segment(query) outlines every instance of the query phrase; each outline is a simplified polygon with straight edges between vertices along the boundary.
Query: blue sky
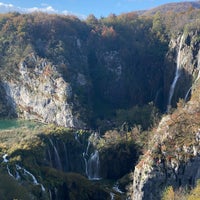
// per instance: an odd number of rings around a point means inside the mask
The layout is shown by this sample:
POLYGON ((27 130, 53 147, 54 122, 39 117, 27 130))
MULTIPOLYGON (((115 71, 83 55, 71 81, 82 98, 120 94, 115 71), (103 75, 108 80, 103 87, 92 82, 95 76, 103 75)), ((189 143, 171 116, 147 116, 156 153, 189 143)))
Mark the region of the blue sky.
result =
POLYGON ((18 0, 0 0, 0 13, 17 10, 15 11, 28 12, 35 11, 39 10, 44 12, 66 14, 74 14, 81 17, 85 17, 89 15, 89 14, 93 14, 97 17, 105 17, 112 13, 117 14, 117 15, 123 13, 138 10, 148 9, 153 8, 159 5, 172 2, 183 2, 188 0, 56 0, 18 0))

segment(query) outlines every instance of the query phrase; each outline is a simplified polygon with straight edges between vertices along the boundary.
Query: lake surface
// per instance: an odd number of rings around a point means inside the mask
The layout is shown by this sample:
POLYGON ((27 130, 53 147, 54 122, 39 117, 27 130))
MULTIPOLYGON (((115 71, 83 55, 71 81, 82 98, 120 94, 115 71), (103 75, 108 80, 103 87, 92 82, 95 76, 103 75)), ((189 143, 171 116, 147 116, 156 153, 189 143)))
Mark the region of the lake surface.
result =
POLYGON ((26 127, 30 129, 35 127, 35 126, 39 124, 36 122, 25 120, 9 119, 1 119, 0 122, 0 130, 6 130, 18 128, 26 127))

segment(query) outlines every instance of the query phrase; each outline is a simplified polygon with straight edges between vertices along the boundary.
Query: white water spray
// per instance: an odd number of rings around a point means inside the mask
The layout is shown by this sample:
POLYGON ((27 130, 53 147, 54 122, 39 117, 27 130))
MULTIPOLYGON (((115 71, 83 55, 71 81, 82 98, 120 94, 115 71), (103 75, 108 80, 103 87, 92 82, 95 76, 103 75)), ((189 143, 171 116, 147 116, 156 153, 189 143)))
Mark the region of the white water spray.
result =
POLYGON ((115 198, 114 199, 115 195, 115 194, 111 192, 110 194, 111 200, 114 200, 115 198))
POLYGON ((7 159, 8 155, 9 154, 4 154, 3 157, 3 161, 4 163, 8 163, 9 160, 7 159))
POLYGON ((88 142, 87 147, 85 152, 83 152, 83 157, 85 164, 85 173, 89 180, 99 180, 101 179, 99 175, 100 169, 100 163, 99 154, 98 150, 96 150, 92 153, 90 155, 89 151, 91 144, 91 142, 88 138, 88 142))
POLYGON ((192 85, 187 92, 184 98, 185 103, 186 102, 190 93, 192 89, 192 85))
POLYGON ((179 79, 181 71, 180 68, 181 70, 181 50, 183 42, 184 37, 184 33, 181 37, 180 43, 178 51, 177 60, 177 65, 174 79, 170 87, 169 96, 167 110, 168 112, 171 106, 171 101, 174 94, 174 92, 176 85, 178 79, 179 79))
POLYGON ((15 165, 16 169, 16 176, 15 176, 12 174, 8 164, 9 163, 9 159, 7 158, 8 156, 9 155, 5 154, 3 156, 3 163, 7 163, 7 166, 6 166, 8 174, 12 177, 17 180, 20 180, 21 178, 19 172, 19 171, 23 171, 24 175, 29 176, 31 177, 33 184, 38 185, 40 185, 43 192, 44 190, 45 192, 45 189, 43 185, 39 183, 38 182, 35 176, 30 172, 24 168, 17 164, 15 165))
POLYGON ((6 165, 7 171, 9 175, 10 176, 14 178, 16 177, 12 174, 8 164, 9 160, 7 157, 8 157, 8 154, 4 154, 3 157, 3 163, 7 163, 7 167, 6 165))
POLYGON ((113 190, 118 193, 123 194, 123 193, 119 188, 119 184, 117 183, 113 186, 113 190))
POLYGON ((34 175, 30 172, 24 168, 20 166, 17 164, 16 163, 16 167, 17 171, 18 171, 22 170, 25 175, 31 177, 32 181, 34 185, 40 185, 43 192, 44 190, 45 192, 45 189, 43 185, 39 183, 34 175))
POLYGON ((100 165, 99 154, 98 150, 95 150, 95 152, 91 154, 91 155, 88 161, 88 176, 89 180, 100 180, 99 173, 100 169, 100 165))
POLYGON ((9 175, 10 176, 14 178, 16 177, 11 173, 9 166, 7 164, 6 169, 7 167, 7 171, 9 175))
POLYGON ((83 157, 85 164, 85 173, 88 177, 88 163, 87 158, 89 157, 88 153, 90 145, 92 144, 90 143, 92 142, 88 141, 88 144, 85 152, 83 152, 83 157))

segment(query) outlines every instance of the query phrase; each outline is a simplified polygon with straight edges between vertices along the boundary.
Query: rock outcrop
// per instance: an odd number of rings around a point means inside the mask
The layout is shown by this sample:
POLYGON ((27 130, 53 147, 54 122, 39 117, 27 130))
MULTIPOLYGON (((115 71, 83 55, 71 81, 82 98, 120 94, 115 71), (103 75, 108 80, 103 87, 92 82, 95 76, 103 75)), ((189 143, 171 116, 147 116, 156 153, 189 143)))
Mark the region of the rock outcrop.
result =
POLYGON ((200 149, 199 142, 196 138, 199 134, 198 130, 185 133, 190 134, 189 139, 184 141, 184 136, 181 136, 182 132, 176 133, 172 132, 173 115, 171 116, 167 116, 162 120, 152 141, 153 147, 146 152, 143 156, 141 160, 135 168, 134 174, 133 189, 133 195, 132 199, 137 200, 156 200, 161 199, 162 193, 167 186, 173 186, 176 190, 180 187, 194 187, 197 181, 200 177, 200 170, 199 166, 200 162, 200 149))
POLYGON ((188 33, 186 32, 185 32, 179 35, 176 39, 172 38, 169 44, 169 50, 167 54, 166 55, 166 60, 165 64, 166 66, 164 74, 164 87, 165 105, 167 105, 169 97, 170 86, 172 83, 175 76, 177 65, 179 64, 180 68, 180 74, 176 84, 176 86, 174 90, 174 94, 172 98, 172 107, 175 107, 177 102, 179 98, 188 98, 189 93, 191 89, 192 85, 199 77, 198 75, 200 67, 200 44, 198 39, 198 35, 199 35, 198 31, 192 31, 188 33), (178 62, 178 53, 179 55, 179 63, 176 62, 178 62), (181 36, 182 38, 182 45, 181 42, 181 36), (181 43, 181 48, 180 46, 181 43))
MULTIPOLYGON (((200 179, 200 154, 199 127, 200 129, 199 120, 200 107, 199 102, 199 60, 199 41, 197 41, 197 32, 193 33, 185 34, 182 47, 180 50, 181 61, 181 67, 182 73, 179 79, 178 85, 175 91, 175 94, 180 93, 180 88, 188 84, 192 94, 191 96, 191 100, 187 102, 179 102, 178 107, 174 112, 163 117, 157 129, 155 130, 147 152, 142 157, 139 163, 136 165, 134 173, 133 190, 132 200, 156 200, 161 199, 162 193, 169 185, 176 189, 180 187, 191 187, 195 186, 197 180, 200 179), (187 82, 188 76, 191 80, 187 82)), ((171 41, 171 48, 177 51, 179 43, 171 41)), ((181 91, 182 95, 186 94, 187 91, 181 91)), ((177 41, 181 41, 179 37, 177 41)), ((169 51, 168 58, 170 55, 169 51)))
POLYGON ((73 102, 71 101, 72 93, 73 92, 70 83, 66 82, 59 73, 56 68, 53 64, 33 54, 30 54, 24 59, 19 63, 17 77, 11 78, 7 77, 2 80, 1 87, 3 87, 6 94, 6 98, 10 106, 15 112, 19 117, 27 119, 33 119, 41 121, 47 123, 54 123, 61 126, 70 127, 83 127, 84 125, 73 113, 73 102))

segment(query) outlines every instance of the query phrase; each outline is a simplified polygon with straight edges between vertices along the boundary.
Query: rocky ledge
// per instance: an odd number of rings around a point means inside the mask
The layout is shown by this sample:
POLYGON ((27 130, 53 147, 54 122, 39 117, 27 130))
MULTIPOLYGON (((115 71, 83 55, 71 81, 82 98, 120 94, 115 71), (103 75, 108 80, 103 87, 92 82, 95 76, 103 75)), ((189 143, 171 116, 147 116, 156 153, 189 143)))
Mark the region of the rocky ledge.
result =
POLYGON ((17 77, 12 77, 12 75, 4 77, 1 83, 1 87, 4 88, 4 92, 6 97, 7 103, 11 109, 13 113, 17 114, 19 118, 20 117, 27 119, 32 119, 41 121, 47 123, 53 123, 62 126, 69 127, 73 127, 80 128, 84 126, 83 122, 76 117, 73 113, 73 103, 69 100, 72 96, 72 88, 70 83, 66 82, 59 73, 54 65, 46 60, 39 57, 32 53, 27 56, 19 63, 17 77))

